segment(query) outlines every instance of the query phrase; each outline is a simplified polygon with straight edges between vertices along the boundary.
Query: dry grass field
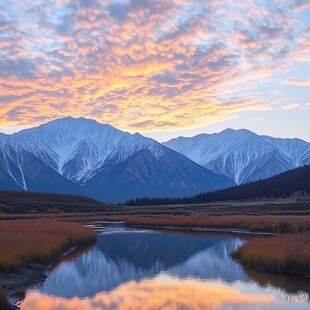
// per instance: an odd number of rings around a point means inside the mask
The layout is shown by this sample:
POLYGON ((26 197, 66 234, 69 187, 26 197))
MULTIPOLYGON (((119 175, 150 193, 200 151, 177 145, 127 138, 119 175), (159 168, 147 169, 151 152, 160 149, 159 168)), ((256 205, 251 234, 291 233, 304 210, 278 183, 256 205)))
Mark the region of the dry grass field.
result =
MULTIPOLYGON (((100 207, 100 211, 94 212, 70 213, 65 212, 49 214, 44 211, 33 214, 0 214, 0 248, 8 247, 9 251, 1 251, 0 258, 0 268, 15 268, 20 265, 22 261, 34 259, 41 260, 62 249, 66 245, 79 241, 72 238, 70 226, 76 227, 77 231, 85 231, 71 222, 83 222, 93 220, 124 221, 125 225, 190 227, 235 228, 276 233, 276 237, 257 237, 249 238, 247 244, 238 250, 235 255, 243 264, 262 269, 281 272, 304 273, 309 273, 309 258, 310 244, 309 240, 310 228, 310 196, 304 196, 300 198, 293 197, 286 199, 276 199, 224 202, 194 205, 142 206, 125 206, 119 205, 100 207), (21 240, 34 240, 30 246, 21 241, 20 243, 14 239, 21 240), (39 230, 45 230, 46 234, 42 233, 42 238, 35 240, 34 236, 40 235, 39 230), (31 223, 37 223, 35 228, 31 223), (20 231, 22 226, 25 231, 20 231), (57 225, 51 224, 45 223, 57 223, 57 225), (55 233, 62 230, 60 234, 55 233)), ((58 196, 52 207, 61 209, 58 196)), ((71 209, 74 209, 74 202, 70 201, 71 209)), ((75 237, 79 235, 76 231, 72 234, 75 237)))
POLYGON ((19 268, 23 265, 29 262, 42 262, 49 261, 71 246, 82 244, 95 240, 96 236, 93 231, 77 223, 72 223, 49 220, 14 220, 12 221, 2 221, 0 225, 0 270, 3 271, 15 270, 19 268))
POLYGON ((310 233, 288 234, 282 234, 271 237, 255 237, 249 238, 248 242, 233 253, 233 257, 239 260, 243 264, 257 269, 295 274, 310 275, 310 233))
POLYGON ((235 228, 248 229, 252 231, 258 231, 271 232, 277 235, 270 237, 257 236, 248 238, 248 242, 233 253, 233 257, 237 259, 243 264, 258 269, 266 270, 274 272, 283 272, 287 273, 309 275, 310 273, 310 216, 282 215, 232 215, 210 216, 199 214, 201 215, 190 215, 186 216, 182 215, 169 215, 164 217, 158 216, 146 217, 148 216, 128 216, 124 218, 127 225, 152 226, 198 227, 235 228))
POLYGON ((156 226, 196 227, 205 227, 228 228, 236 228, 247 229, 255 231, 260 231, 278 233, 293 233, 310 232, 310 215, 306 216, 280 215, 233 215, 211 216, 198 214, 196 215, 177 215, 155 216, 149 217, 147 216, 133 215, 121 217, 117 217, 114 219, 124 219, 127 225, 156 226))

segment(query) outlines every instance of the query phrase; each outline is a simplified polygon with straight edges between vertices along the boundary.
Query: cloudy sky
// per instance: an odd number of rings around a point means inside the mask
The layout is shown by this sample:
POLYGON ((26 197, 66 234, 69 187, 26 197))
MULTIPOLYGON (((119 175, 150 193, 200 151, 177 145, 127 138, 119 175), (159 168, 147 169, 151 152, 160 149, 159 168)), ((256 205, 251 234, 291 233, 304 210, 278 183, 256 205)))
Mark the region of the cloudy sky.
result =
POLYGON ((261 134, 267 134, 279 137, 300 137, 310 142, 310 2, 306 0, 277 0, 271 1, 255 0, 197 0, 193 1, 179 0, 23 0, 1 0, 0 5, 0 132, 11 132, 65 116, 92 118, 131 132, 138 131, 161 141, 176 136, 215 132, 227 128, 246 128, 261 134))

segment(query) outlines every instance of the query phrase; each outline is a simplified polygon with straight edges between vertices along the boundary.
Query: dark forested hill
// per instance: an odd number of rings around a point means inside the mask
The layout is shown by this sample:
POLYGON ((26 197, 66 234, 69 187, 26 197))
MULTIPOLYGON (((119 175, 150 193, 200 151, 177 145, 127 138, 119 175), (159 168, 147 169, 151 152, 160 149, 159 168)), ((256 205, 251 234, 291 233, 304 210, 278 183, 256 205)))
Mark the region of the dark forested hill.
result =
POLYGON ((172 204, 179 203, 183 204, 190 203, 203 203, 219 201, 236 200, 246 200, 264 198, 269 198, 288 197, 297 192, 301 195, 306 193, 310 193, 310 164, 302 167, 287 171, 276 176, 267 179, 232 187, 225 189, 211 192, 203 193, 194 196, 181 199, 166 198, 166 199, 155 198, 151 199, 143 198, 128 201, 126 204, 131 205, 149 205, 172 204))
POLYGON ((0 191, 0 213, 20 213, 51 212, 58 212, 62 211, 67 212, 90 212, 95 211, 97 212, 103 210, 105 206, 104 204, 89 198, 84 197, 80 196, 57 194, 43 193, 39 193, 19 191, 0 191))

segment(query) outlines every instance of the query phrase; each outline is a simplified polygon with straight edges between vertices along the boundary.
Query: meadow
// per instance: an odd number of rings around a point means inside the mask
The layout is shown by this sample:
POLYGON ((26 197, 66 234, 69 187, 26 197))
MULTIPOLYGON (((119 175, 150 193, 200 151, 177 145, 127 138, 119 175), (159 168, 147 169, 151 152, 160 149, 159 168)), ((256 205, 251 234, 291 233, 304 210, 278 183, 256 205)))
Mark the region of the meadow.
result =
POLYGON ((260 231, 276 233, 297 233, 310 232, 310 216, 282 215, 232 215, 212 216, 200 214, 195 215, 166 215, 165 217, 159 216, 154 216, 150 217, 146 216, 136 215, 127 216, 123 217, 127 225, 156 226, 195 227, 231 228, 245 229, 255 231, 260 231))
POLYGON ((248 238, 248 242, 239 248, 232 255, 234 258, 239 260, 244 265, 257 269, 266 270, 274 272, 306 275, 310 275, 310 232, 305 233, 285 234, 279 234, 272 237, 254 237, 248 238))
POLYGON ((50 220, 13 220, 11 221, 1 221, 0 226, 0 271, 9 271, 16 270, 25 264, 31 262, 43 262, 50 261, 67 249, 72 246, 88 243, 96 238, 96 233, 77 223, 72 223, 50 220))

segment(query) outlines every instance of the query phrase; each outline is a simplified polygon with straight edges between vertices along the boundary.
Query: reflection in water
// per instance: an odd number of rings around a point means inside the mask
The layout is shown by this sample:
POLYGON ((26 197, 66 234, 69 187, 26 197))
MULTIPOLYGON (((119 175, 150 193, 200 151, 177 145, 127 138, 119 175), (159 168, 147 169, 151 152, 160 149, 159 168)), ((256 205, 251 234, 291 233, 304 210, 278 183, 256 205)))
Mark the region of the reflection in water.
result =
POLYGON ((170 233, 163 233, 136 231, 117 231, 99 235, 96 246, 77 256, 73 256, 55 267, 41 287, 31 291, 27 292, 25 300, 21 303, 21 310, 46 309, 115 309, 243 309, 281 309, 285 308, 300 309, 307 304, 303 301, 292 303, 287 303, 282 290, 262 289, 257 285, 251 282, 241 266, 230 258, 229 254, 239 246, 243 241, 237 238, 228 237, 198 236, 170 233))
POLYGON ((296 301, 308 301, 310 304, 310 281, 309 277, 296 277, 288 276, 284 274, 277 274, 267 272, 263 272, 247 267, 243 267, 245 274, 249 276, 250 279, 254 280, 256 284, 263 288, 276 288, 281 290, 286 293, 286 299, 291 302, 296 301))
POLYGON ((245 309, 258 305, 265 305, 267 310, 269 304, 275 301, 274 296, 262 293, 244 293, 223 283, 215 282, 206 283, 195 280, 180 280, 169 277, 164 279, 146 279, 140 282, 136 282, 132 281, 118 287, 109 293, 99 293, 92 298, 83 299, 77 298, 70 299, 60 298, 50 298, 45 295, 36 292, 30 293, 23 305, 22 309, 64 309, 68 310, 79 309, 131 309, 221 309, 222 306, 229 305, 239 306, 236 309, 245 309))

